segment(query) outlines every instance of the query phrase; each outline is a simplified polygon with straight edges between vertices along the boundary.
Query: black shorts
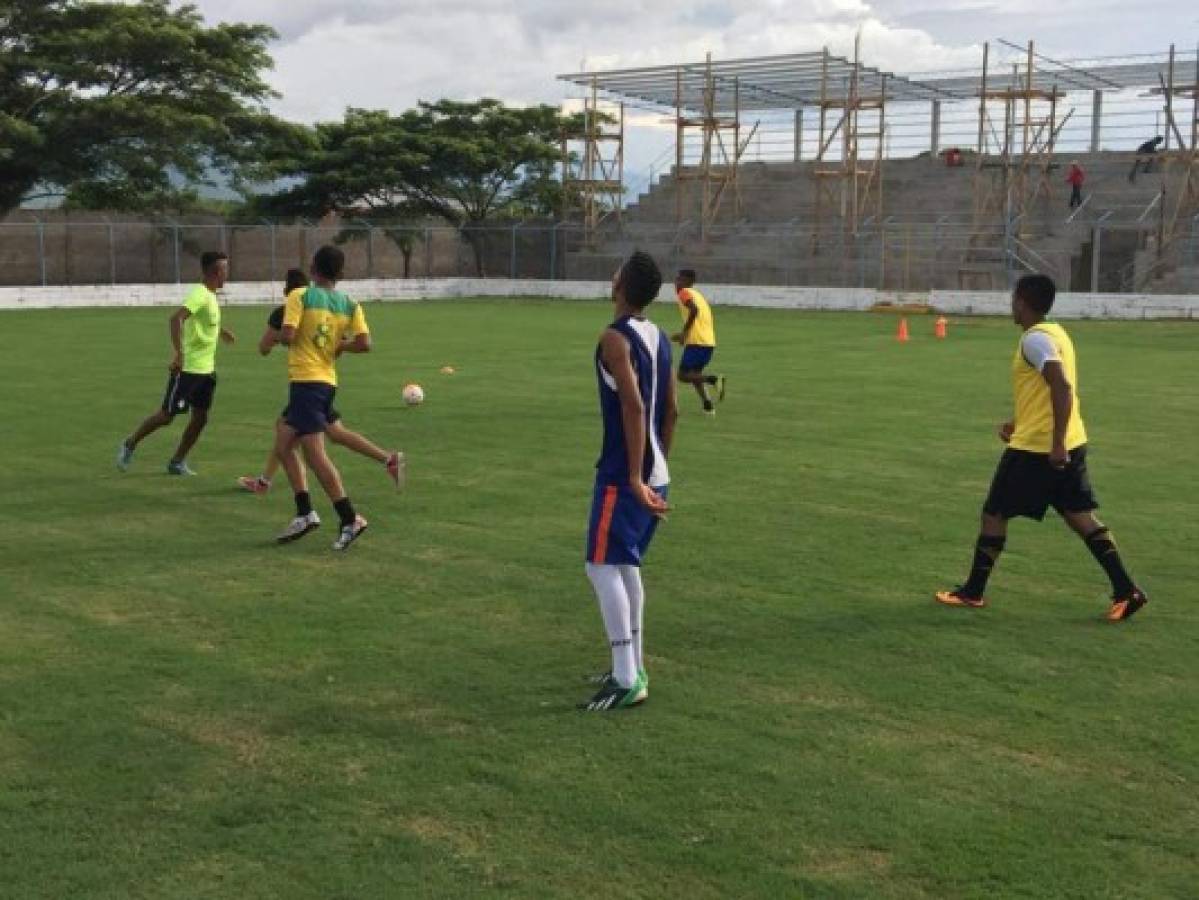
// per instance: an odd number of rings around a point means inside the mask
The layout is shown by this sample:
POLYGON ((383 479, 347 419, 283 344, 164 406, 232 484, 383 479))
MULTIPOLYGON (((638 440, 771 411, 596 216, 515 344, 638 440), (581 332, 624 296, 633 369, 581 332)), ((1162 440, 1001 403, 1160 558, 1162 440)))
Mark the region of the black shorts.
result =
MULTIPOLYGON (((332 425, 342 418, 340 412, 331 405, 325 417, 327 425, 332 425)), ((285 407, 280 413, 280 417, 286 421, 288 417, 289 407, 285 407)))
POLYGON ((208 411, 213 404, 216 387, 216 374, 199 374, 184 372, 172 372, 169 376, 161 407, 163 411, 173 417, 193 409, 208 411))
POLYGON ((332 405, 336 389, 333 385, 323 382, 291 382, 289 392, 289 402, 282 414, 286 423, 300 435, 323 433, 338 416, 332 405))
POLYGON ((1005 450, 998 465, 983 509, 985 513, 1009 519, 1022 516, 1041 521, 1050 505, 1060 514, 1092 511, 1099 506, 1090 483, 1086 463, 1086 444, 1070 451, 1070 461, 1064 469, 1058 470, 1050 465, 1047 454, 1009 448, 1005 450))

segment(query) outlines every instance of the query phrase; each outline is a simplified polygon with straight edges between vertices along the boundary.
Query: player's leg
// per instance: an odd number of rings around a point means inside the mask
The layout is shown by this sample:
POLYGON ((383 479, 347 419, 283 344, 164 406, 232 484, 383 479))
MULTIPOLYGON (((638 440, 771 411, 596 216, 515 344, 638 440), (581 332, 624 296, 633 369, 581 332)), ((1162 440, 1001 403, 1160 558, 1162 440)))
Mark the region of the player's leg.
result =
POLYGON ((330 422, 326 433, 330 441, 382 464, 398 489, 404 487, 406 463, 404 454, 398 450, 390 452, 383 450, 360 433, 347 428, 339 416, 330 422))
POLYGON ((209 414, 208 409, 193 406, 189 420, 173 456, 168 463, 168 470, 171 474, 186 475, 195 474, 186 464, 186 457, 207 425, 209 414))
MULTIPOLYGON (((275 445, 274 439, 260 474, 256 476, 252 475, 240 476, 238 480, 238 485, 248 492, 258 494, 264 494, 269 491, 273 479, 280 465, 275 445)), ((279 425, 276 421, 276 430, 279 425)))
POLYGON ((1041 472, 1034 455, 1008 449, 1004 452, 996 469, 984 506, 969 573, 965 582, 954 590, 936 592, 935 599, 943 604, 978 608, 986 605, 985 589, 990 576, 1005 546, 1008 520, 1019 515, 1026 515, 1039 520, 1048 508, 1048 495, 1043 483, 1046 473, 1041 472))
POLYGON ((1095 515, 1098 504, 1090 484, 1086 463, 1086 446, 1072 450, 1070 462, 1065 470, 1059 474, 1053 502, 1065 522, 1083 541, 1092 555, 1108 577, 1112 588, 1112 601, 1107 616, 1112 622, 1129 618, 1148 602, 1148 597, 1136 585, 1127 571, 1111 532, 1095 515))
POLYGON ((207 424, 216 389, 216 375, 195 375, 188 373, 183 373, 180 378, 181 384, 180 390, 184 392, 187 404, 191 409, 191 416, 187 426, 182 434, 174 455, 168 464, 168 472, 177 475, 195 474, 186 466, 185 459, 207 424))
POLYGON ((121 442, 117 457, 117 466, 122 471, 126 471, 131 463, 135 449, 144 438, 170 423, 175 415, 180 373, 174 372, 169 374, 166 388, 160 408, 145 418, 132 433, 121 442))
POLYGON ((638 674, 632 631, 633 613, 630 600, 621 571, 623 566, 637 564, 636 543, 639 536, 636 501, 629 492, 614 485, 596 485, 589 526, 586 573, 596 595, 611 653, 611 671, 603 680, 594 696, 581 707, 593 711, 608 711, 638 704, 645 699, 646 693, 638 674))
POLYGON ((296 510, 296 515, 276 539, 280 543, 287 543, 298 539, 320 526, 320 518, 312 507, 311 498, 307 484, 305 471, 298 452, 299 437, 295 428, 287 421, 281 418, 276 422, 276 431, 275 458, 281 463, 293 491, 296 510))
POLYGON ((368 526, 367 520, 356 513, 352 502, 346 494, 339 471, 329 457, 326 451, 323 431, 311 434, 303 435, 300 440, 305 459, 319 481, 338 514, 341 528, 339 536, 333 547, 337 550, 344 550, 365 531, 368 526))

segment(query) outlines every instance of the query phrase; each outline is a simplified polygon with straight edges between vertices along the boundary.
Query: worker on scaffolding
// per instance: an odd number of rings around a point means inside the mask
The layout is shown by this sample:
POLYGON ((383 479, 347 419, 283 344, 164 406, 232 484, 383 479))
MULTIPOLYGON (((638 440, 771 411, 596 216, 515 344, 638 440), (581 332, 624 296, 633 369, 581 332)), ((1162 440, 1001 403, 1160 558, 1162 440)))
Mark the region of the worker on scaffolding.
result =
POLYGON ((1138 171, 1138 167, 1143 165, 1142 172, 1146 174, 1150 173, 1159 145, 1165 141, 1161 135, 1141 144, 1137 149, 1133 166, 1128 177, 1130 183, 1134 182, 1138 171))
POLYGON ((1070 163, 1069 170, 1065 180, 1071 185, 1072 191, 1069 203, 1069 208, 1073 209, 1081 206, 1083 202, 1082 195, 1082 186, 1085 181, 1086 176, 1085 172, 1077 160, 1070 163))

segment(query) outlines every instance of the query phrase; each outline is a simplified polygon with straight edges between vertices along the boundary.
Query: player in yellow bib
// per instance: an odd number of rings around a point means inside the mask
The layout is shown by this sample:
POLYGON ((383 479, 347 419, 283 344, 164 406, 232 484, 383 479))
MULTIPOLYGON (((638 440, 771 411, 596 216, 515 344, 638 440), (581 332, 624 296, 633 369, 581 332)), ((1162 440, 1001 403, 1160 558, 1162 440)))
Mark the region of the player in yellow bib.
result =
POLYGON ((277 428, 276 454, 287 474, 295 495, 296 516, 276 539, 281 543, 295 541, 320 525, 320 519, 312 507, 303 468, 294 451, 298 444, 337 512, 340 520, 340 533, 332 548, 339 551, 347 549, 367 528, 367 520, 357 513, 344 488, 340 474, 327 454, 323 438, 333 416, 333 401, 337 384, 335 360, 342 352, 365 353, 371 350, 371 338, 361 305, 335 289, 344 271, 344 253, 333 245, 319 247, 310 266, 314 284, 291 291, 286 300, 279 341, 288 347, 289 401, 277 428))
POLYGON ((709 385, 716 387, 718 400, 723 401, 726 390, 726 376, 705 374, 703 370, 710 362, 715 351, 716 343, 713 315, 709 303, 700 291, 695 288, 696 274, 693 269, 681 269, 676 277, 675 286, 680 312, 684 323, 681 331, 672 336, 672 341, 683 346, 683 351, 679 365, 678 378, 680 382, 692 385, 700 396, 705 414, 715 416, 715 408, 708 390, 709 385))
POLYGON ((194 475, 185 459, 206 426, 216 390, 215 359, 218 339, 233 344, 234 334, 221 326, 221 312, 215 292, 225 285, 228 274, 228 256, 221 251, 207 251, 200 256, 203 281, 190 289, 182 306, 170 318, 170 337, 174 353, 169 369, 168 382, 160 408, 145 419, 119 446, 116 466, 122 471, 127 471, 132 462, 135 449, 144 438, 172 422, 176 416, 190 411, 190 420, 166 469, 171 475, 194 475))
POLYGON ((1022 515, 1041 521, 1051 505, 1084 542, 1112 583, 1112 600, 1106 617, 1111 621, 1127 620, 1149 601, 1147 595, 1135 585, 1124 566, 1111 534, 1095 515, 1098 505, 1089 480, 1086 464, 1087 436, 1078 401, 1078 368, 1073 343, 1061 325, 1045 321, 1055 299, 1055 285, 1047 275, 1028 275, 1020 279, 1012 295, 1013 319, 1024 331, 1011 362, 1015 417, 999 426, 999 437, 1008 445, 1000 460, 983 508, 981 531, 968 580, 959 589, 937 592, 936 601, 952 606, 981 607, 986 604, 983 593, 992 570, 1005 545, 1008 520, 1022 515))

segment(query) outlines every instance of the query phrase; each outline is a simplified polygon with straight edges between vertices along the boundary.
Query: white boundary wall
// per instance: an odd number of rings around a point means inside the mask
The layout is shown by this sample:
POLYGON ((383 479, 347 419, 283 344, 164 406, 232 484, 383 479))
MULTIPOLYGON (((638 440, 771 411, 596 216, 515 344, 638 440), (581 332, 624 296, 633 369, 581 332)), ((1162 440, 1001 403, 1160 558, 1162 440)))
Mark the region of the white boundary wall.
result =
MULTIPOLYGON (((928 293, 904 293, 861 288, 787 287, 713 285, 710 292, 715 305, 810 310, 865 310, 877 303, 929 303, 939 311, 959 315, 1006 315, 1011 308, 1007 292, 935 291, 928 293)), ((608 296, 609 285, 605 282, 483 279, 386 279, 345 281, 340 286, 352 296, 369 300, 408 301, 470 297, 526 297, 594 299, 608 296)), ((189 286, 185 285, 120 285, 116 286, 29 287, 0 287, 0 310, 27 309, 178 306, 189 286)), ((1056 318, 1099 318, 1128 319, 1199 318, 1199 295, 1060 294, 1053 311, 1056 318)), ((281 301, 281 285, 271 282, 227 284, 222 296, 224 302, 236 305, 259 304, 281 301)))

